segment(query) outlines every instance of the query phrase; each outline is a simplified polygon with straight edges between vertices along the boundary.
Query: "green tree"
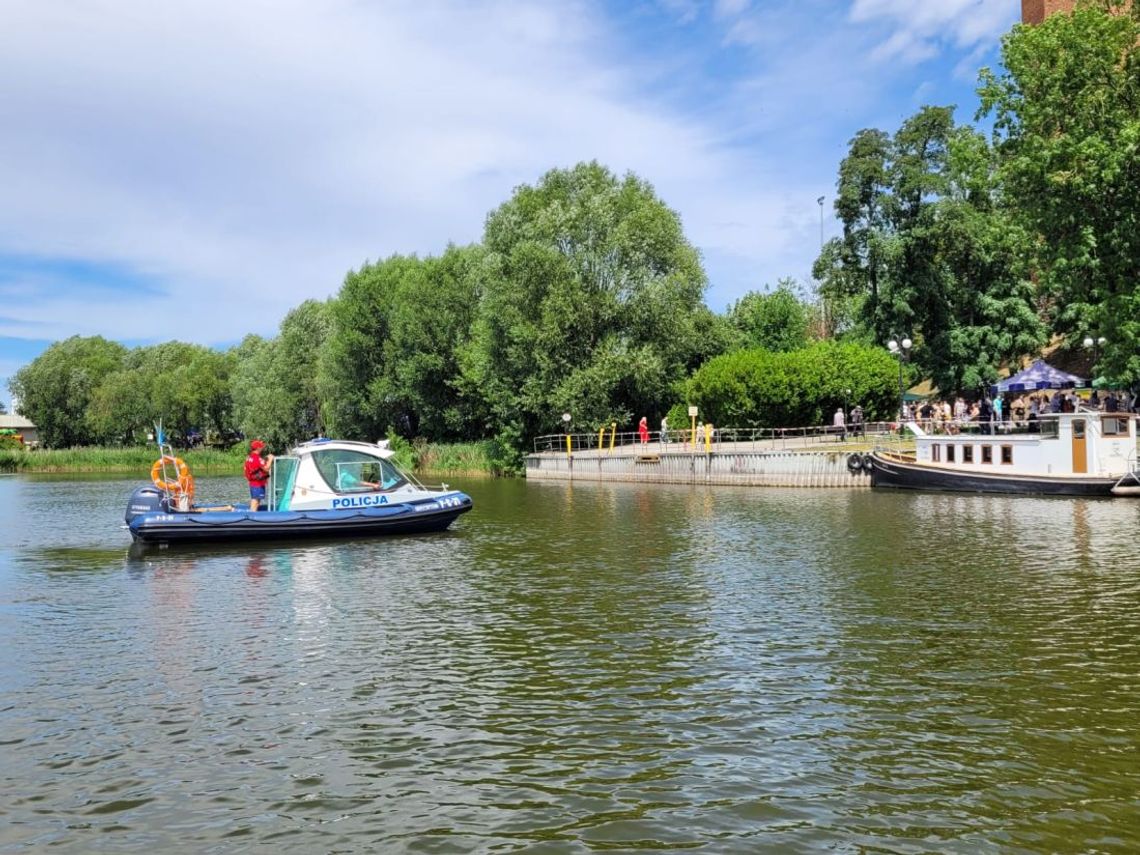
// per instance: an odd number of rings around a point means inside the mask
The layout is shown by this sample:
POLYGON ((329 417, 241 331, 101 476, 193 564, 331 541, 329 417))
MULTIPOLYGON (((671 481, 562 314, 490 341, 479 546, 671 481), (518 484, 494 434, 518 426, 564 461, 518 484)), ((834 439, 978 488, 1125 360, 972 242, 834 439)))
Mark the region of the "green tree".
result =
POLYGON ((221 352, 199 345, 173 341, 135 349, 127 354, 118 370, 108 373, 91 396, 88 422, 96 427, 100 442, 138 442, 149 426, 161 420, 171 438, 185 437, 192 428, 203 431, 229 429, 232 405, 229 386, 232 359, 221 352))
POLYGON ((570 170, 551 170, 534 186, 519 187, 512 198, 488 217, 483 244, 488 254, 479 285, 481 296, 470 343, 461 350, 462 389, 484 398, 491 429, 505 442, 519 445, 524 437, 557 429, 561 412, 570 411, 578 428, 592 428, 613 418, 626 423, 636 414, 658 416, 672 397, 675 385, 723 340, 725 328, 715 322, 701 300, 706 281, 697 252, 684 237, 679 218, 655 194, 651 186, 630 173, 620 179, 597 163, 582 163, 570 170))
POLYGON ((917 342, 914 358, 920 369, 944 392, 974 389, 995 379, 1000 365, 1040 348, 1046 332, 1037 312, 1026 260, 1028 237, 1004 203, 995 174, 994 152, 973 128, 954 125, 951 107, 926 107, 904 122, 892 138, 877 130, 857 133, 840 168, 836 211, 845 226, 843 236, 827 245, 814 269, 826 293, 837 299, 854 299, 860 307, 862 324, 876 343, 884 344, 891 335, 909 335, 917 342))
POLYGON ((1120 384, 1140 381, 1140 191, 1140 3, 1133 3, 1131 14, 1121 14, 1123 2, 1091 1, 1080 4, 1071 15, 1053 15, 1038 27, 1017 26, 1003 39, 1003 72, 997 75, 983 69, 980 90, 984 113, 993 116, 1005 194, 1025 229, 1033 236, 1033 262, 1056 329, 1080 340, 1086 334, 1107 339, 1099 368, 1120 384))
POLYGON ((390 344, 393 320, 401 293, 416 287, 413 281, 424 277, 424 262, 413 256, 394 256, 349 273, 336 299, 330 303, 328 340, 322 354, 318 382, 324 418, 329 431, 340 437, 373 441, 385 436, 389 426, 400 426, 408 420, 406 402, 401 400, 392 380, 395 367, 389 364, 394 355, 390 344))
POLYGON ((398 402, 403 419, 392 424, 399 432, 434 440, 478 438, 483 435, 485 415, 480 396, 465 393, 460 382, 459 353, 468 342, 475 313, 485 253, 480 246, 458 247, 450 246, 440 258, 427 258, 415 274, 404 277, 397 283, 391 311, 389 338, 386 343, 383 373, 385 395, 398 402))
POLYGON ((812 314, 811 308, 799 297, 796 280, 782 278, 773 292, 749 292, 729 309, 729 319, 743 336, 746 347, 761 348, 772 351, 788 351, 800 349, 807 345, 812 314))
POLYGON ((36 424, 41 442, 48 447, 64 447, 95 444, 106 439, 88 419, 88 409, 93 396, 105 378, 122 367, 128 350, 121 345, 98 337, 73 336, 50 346, 37 358, 19 370, 10 383, 10 390, 19 399, 19 412, 36 424))
POLYGON ((321 355, 329 335, 330 304, 309 299, 289 312, 281 323, 277 337, 267 341, 256 336, 248 336, 230 353, 234 364, 231 388, 235 422, 247 436, 263 438, 274 448, 284 449, 298 441, 311 438, 322 430, 321 401, 318 380, 321 355))

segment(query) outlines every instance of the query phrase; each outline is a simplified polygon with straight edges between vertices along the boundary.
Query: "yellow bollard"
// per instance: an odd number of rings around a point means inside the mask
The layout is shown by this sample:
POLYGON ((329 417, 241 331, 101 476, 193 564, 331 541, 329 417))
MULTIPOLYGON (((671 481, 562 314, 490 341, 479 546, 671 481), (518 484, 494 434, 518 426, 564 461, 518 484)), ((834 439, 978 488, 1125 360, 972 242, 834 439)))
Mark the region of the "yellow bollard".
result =
POLYGON ((695 452, 697 446, 696 415, 691 417, 691 431, 692 439, 691 437, 692 447, 695 452))
POLYGON ((617 424, 615 422, 611 424, 611 433, 609 446, 609 450, 611 453, 615 445, 616 435, 616 430, 617 424))
POLYGON ((599 453, 604 447, 604 437, 606 428, 604 424, 599 431, 598 447, 599 453))
POLYGON ((567 433, 566 438, 566 448, 567 458, 571 457, 571 435, 567 433))
POLYGON ((705 449, 707 454, 711 449, 711 439, 713 431, 713 426, 710 422, 705 425, 705 449))

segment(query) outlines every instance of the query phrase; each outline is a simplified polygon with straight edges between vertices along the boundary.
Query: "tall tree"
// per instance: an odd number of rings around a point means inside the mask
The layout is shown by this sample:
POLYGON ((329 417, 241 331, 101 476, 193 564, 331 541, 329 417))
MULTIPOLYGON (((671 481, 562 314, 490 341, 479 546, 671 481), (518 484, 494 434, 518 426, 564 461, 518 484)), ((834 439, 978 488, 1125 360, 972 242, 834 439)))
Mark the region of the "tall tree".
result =
POLYGON ((1140 381, 1140 3, 1133 3, 1127 15, 1124 3, 1111 0, 1087 0, 1070 15, 1054 15, 1038 26, 1017 26, 1003 39, 1003 73, 983 71, 980 89, 984 112, 993 116, 1003 182, 1012 209, 1032 236, 1034 267, 1057 329, 1079 339, 1086 335, 1106 338, 1100 369, 1120 384, 1140 381))
POLYGON ((330 429, 341 435, 373 439, 392 429, 405 436, 424 436, 431 439, 469 438, 482 434, 475 404, 459 387, 458 351, 467 340, 478 297, 478 282, 484 254, 480 247, 449 247, 440 258, 393 257, 350 273, 330 310, 331 323, 327 347, 323 350, 320 389, 330 429))
POLYGON ((667 407, 674 384, 709 354, 711 324, 701 300, 706 281, 697 252, 684 237, 679 218, 657 197, 650 185, 630 173, 620 179, 595 162, 547 173, 536 185, 519 187, 512 198, 488 217, 483 243, 488 254, 471 342, 462 355, 464 389, 483 395, 491 420, 503 439, 519 443, 523 438, 557 428, 562 411, 570 412, 576 425, 591 428, 612 418, 625 422, 635 413, 657 416, 667 407))
POLYGON ((249 335, 232 353, 235 364, 232 380, 232 396, 236 422, 247 436, 258 436, 277 448, 285 448, 298 441, 311 438, 323 429, 318 378, 321 355, 329 334, 330 305, 310 299, 289 312, 281 323, 277 337, 268 341, 249 335))
POLYGON ((392 426, 433 440, 478 438, 484 434, 482 396, 465 393, 460 382, 459 354, 469 340, 486 253, 479 246, 461 247, 450 246, 441 257, 425 259, 418 275, 405 277, 397 283, 390 321, 390 336, 385 347, 384 376, 386 393, 400 403, 405 423, 392 426))
POLYGON ((35 423, 42 443, 48 447, 65 447, 94 444, 106 439, 93 426, 88 416, 89 405, 95 392, 106 377, 123 366, 127 351, 122 345, 97 337, 74 336, 50 346, 37 358, 19 370, 10 383, 11 392, 19 399, 19 412, 35 423))
POLYGON ((855 298, 861 307, 862 322, 878 344, 893 336, 909 335, 918 343, 914 356, 920 368, 945 392, 976 388, 996 378, 999 365, 1033 351, 1044 339, 1044 328, 1035 310, 1025 257, 1025 230, 1017 228, 1003 202, 995 177, 993 153, 982 136, 968 126, 956 127, 950 107, 924 107, 889 137, 878 131, 862 131, 852 140, 850 152, 840 167, 836 210, 844 225, 843 236, 826 246, 815 268, 826 292, 840 298, 855 298))
POLYGON ((329 431, 346 438, 375 440, 385 435, 390 426, 399 426, 408 419, 405 403, 400 400, 390 381, 392 368, 388 363, 393 355, 388 344, 392 334, 392 322, 399 295, 407 280, 422 278, 424 262, 414 256, 393 256, 383 261, 364 265, 360 270, 349 272, 337 297, 330 305, 328 341, 322 355, 318 380, 324 418, 329 431))

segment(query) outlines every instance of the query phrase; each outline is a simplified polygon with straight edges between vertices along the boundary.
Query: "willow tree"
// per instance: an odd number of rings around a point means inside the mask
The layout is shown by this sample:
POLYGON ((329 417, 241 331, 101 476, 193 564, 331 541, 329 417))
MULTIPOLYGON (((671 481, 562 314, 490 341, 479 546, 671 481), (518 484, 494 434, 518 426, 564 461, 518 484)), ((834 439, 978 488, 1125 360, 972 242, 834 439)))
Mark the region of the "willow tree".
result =
POLYGON ((723 332, 702 301, 706 281, 697 250, 685 239, 679 217, 662 202, 648 183, 629 173, 620 178, 594 162, 549 172, 534 186, 523 186, 487 219, 484 241, 487 258, 481 274, 480 299, 470 343, 464 348, 462 362, 465 389, 484 397, 491 428, 506 441, 518 444, 532 435, 561 428, 560 415, 569 411, 577 428, 591 430, 613 418, 625 422, 635 415, 661 415, 668 406, 675 384, 719 347, 723 332))
POLYGON ((449 247, 442 256, 424 259, 398 255, 350 273, 330 309, 330 326, 327 345, 322 352, 320 380, 324 414, 330 431, 343 436, 374 440, 392 429, 405 436, 423 436, 434 440, 474 438, 483 435, 482 406, 478 391, 464 390, 460 381, 459 355, 468 340, 477 302, 483 255, 480 247, 449 247))
POLYGON ((322 430, 321 400, 318 388, 318 372, 322 350, 329 336, 329 303, 308 300, 289 312, 283 320, 276 338, 266 340, 250 335, 231 353, 236 363, 232 381, 232 394, 236 421, 245 435, 261 437, 280 450, 299 440, 311 438, 322 430))

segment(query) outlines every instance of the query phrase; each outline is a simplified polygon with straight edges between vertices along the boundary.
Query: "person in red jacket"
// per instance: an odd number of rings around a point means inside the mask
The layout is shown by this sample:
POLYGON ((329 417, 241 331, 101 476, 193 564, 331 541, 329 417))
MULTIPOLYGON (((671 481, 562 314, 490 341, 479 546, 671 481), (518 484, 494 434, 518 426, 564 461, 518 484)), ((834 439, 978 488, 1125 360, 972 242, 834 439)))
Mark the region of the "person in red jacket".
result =
POLYGON ((250 511, 258 511, 261 504, 266 498, 266 487, 269 477, 269 471, 273 461, 273 455, 269 454, 264 459, 261 454, 266 445, 261 440, 255 439, 250 444, 251 450, 244 463, 244 474, 249 484, 251 501, 250 502, 250 511))

